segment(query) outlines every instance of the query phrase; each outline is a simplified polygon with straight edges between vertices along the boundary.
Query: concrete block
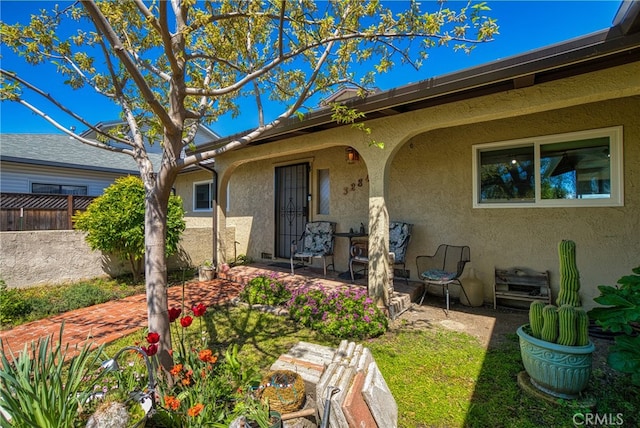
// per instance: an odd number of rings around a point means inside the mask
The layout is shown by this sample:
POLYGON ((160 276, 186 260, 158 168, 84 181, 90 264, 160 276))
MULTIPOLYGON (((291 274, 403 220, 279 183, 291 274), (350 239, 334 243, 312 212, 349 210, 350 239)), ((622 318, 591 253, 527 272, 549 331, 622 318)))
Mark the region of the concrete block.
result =
POLYGON ((376 422, 379 427, 390 428, 397 428, 398 411, 396 402, 374 360, 369 366, 362 391, 365 401, 368 405, 376 422))

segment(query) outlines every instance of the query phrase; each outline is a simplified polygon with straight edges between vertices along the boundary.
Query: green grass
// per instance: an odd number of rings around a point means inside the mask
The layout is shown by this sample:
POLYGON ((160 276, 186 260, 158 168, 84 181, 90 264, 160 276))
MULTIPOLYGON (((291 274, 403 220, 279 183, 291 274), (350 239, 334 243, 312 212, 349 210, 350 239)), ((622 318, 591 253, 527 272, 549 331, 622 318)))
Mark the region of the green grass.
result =
MULTIPOLYGON (((591 412, 601 415, 622 415, 624 426, 640 426, 640 391, 630 383, 629 378, 607 368, 595 367, 585 396, 597 403, 596 409, 591 410, 565 402, 554 404, 531 397, 521 390, 517 383, 517 374, 523 370, 515 331, 501 346, 487 351, 471 336, 437 327, 414 328, 402 327, 377 338, 365 341, 364 345, 370 349, 398 405, 400 428, 449 427, 572 427, 574 414, 591 412)), ((230 344, 238 344, 241 361, 266 371, 275 360, 299 341, 311 342, 336 347, 339 341, 299 326, 283 317, 241 307, 215 307, 209 309, 204 317, 196 319, 194 323, 204 322, 211 341, 210 348, 224 352, 230 344)), ((124 346, 145 341, 146 331, 142 331, 106 346, 106 354, 111 355, 124 346)), ((114 281, 92 283, 111 290, 144 291, 135 285, 114 281)), ((64 291, 74 294, 63 287, 56 287, 50 300, 58 300, 64 291)), ((88 290, 81 284, 77 290, 88 290)), ((76 291, 83 296, 87 291, 76 291)), ((188 329, 193 333, 200 329, 188 329)))
MULTIPOLYGON (((402 329, 390 332, 381 337, 363 342, 371 351, 398 405, 400 428, 451 427, 572 427, 575 413, 588 413, 589 409, 572 407, 572 403, 551 404, 531 397, 522 391, 517 384, 516 375, 523 370, 516 334, 498 348, 487 351, 471 336, 437 327, 421 329, 402 329)), ((305 328, 301 328, 286 318, 241 307, 217 307, 210 309, 203 318, 214 349, 223 351, 231 344, 238 343, 240 360, 247 364, 254 364, 264 371, 279 357, 299 341, 311 342, 335 347, 339 342, 305 328)), ((640 408, 640 391, 628 382, 628 378, 612 372, 595 370, 586 396, 597 401, 597 407, 593 412, 623 414, 625 426, 638 426, 640 418, 636 409, 640 408)), ((107 354, 112 355, 123 346, 144 340, 144 331, 138 334, 124 338, 106 347, 107 354)))

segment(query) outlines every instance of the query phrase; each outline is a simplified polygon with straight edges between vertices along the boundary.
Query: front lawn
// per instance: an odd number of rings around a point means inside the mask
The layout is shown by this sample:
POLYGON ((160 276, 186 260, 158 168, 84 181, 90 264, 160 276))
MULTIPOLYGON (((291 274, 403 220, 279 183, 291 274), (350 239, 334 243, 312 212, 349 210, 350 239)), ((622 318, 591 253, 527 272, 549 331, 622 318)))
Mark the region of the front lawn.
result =
MULTIPOLYGON (((583 414, 591 411, 568 403, 553 405, 527 395, 517 386, 516 376, 522 369, 517 338, 515 333, 500 347, 487 351, 472 336, 436 327, 421 329, 400 329, 363 342, 371 351, 397 403, 399 411, 399 427, 408 428, 437 427, 571 427, 575 414, 583 414)), ((222 351, 232 344, 239 345, 239 359, 247 364, 254 364, 264 371, 280 356, 300 340, 337 347, 338 341, 297 325, 284 317, 242 307, 211 307, 203 318, 213 343, 222 351)), ((636 410, 640 407, 640 393, 625 377, 608 371, 596 370, 593 374, 590 387, 585 393, 599 404, 592 412, 623 413, 624 426, 638 426, 640 419, 636 410)), ((110 345, 106 351, 110 356, 124 345, 142 341, 143 332, 110 345)))

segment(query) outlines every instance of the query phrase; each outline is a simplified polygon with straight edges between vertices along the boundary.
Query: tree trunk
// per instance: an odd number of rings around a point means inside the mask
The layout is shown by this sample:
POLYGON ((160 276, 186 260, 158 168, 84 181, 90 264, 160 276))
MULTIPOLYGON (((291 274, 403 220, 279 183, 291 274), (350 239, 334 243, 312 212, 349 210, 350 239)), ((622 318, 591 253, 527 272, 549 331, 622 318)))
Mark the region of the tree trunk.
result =
POLYGON ((156 187, 156 182, 151 186, 147 187, 145 202, 145 276, 149 331, 155 332, 160 335, 158 354, 158 359, 162 367, 166 370, 170 370, 173 365, 173 360, 169 352, 172 349, 168 311, 167 274, 165 251, 165 240, 167 223, 168 195, 164 197, 156 187), (156 190, 151 192, 150 188, 156 190))

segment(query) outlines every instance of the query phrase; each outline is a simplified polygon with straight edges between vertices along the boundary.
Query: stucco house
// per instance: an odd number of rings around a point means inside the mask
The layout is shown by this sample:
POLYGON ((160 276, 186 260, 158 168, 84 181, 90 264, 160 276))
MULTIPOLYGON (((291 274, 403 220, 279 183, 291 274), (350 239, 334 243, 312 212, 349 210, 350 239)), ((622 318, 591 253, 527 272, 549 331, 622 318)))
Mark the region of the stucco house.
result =
MULTIPOLYGON (((368 145, 369 138, 351 127, 334 123, 327 108, 287 122, 240 149, 215 157, 215 167, 181 174, 174 187, 187 201, 196 183, 209 183, 217 189, 211 208, 188 210, 189 223, 214 222, 216 262, 232 261, 235 254, 245 254, 257 261, 288 260, 291 240, 298 238, 305 221, 326 220, 337 222, 337 232, 347 232, 363 223, 369 235, 370 253, 368 276, 370 290, 387 285, 388 222, 403 221, 414 225, 406 261, 411 281, 419 280, 414 260, 417 255, 432 254, 440 243, 470 245, 472 266, 484 285, 485 302, 493 301, 494 268, 520 266, 550 273, 552 292, 557 295, 559 279, 557 243, 564 238, 577 243, 577 263, 581 273, 583 305, 591 307, 599 284, 612 284, 640 263, 640 2, 623 2, 610 29, 509 58, 344 102, 364 112, 374 140, 385 142, 384 150, 368 145)), ((338 271, 348 270, 348 240, 335 238, 335 264, 338 271)), ((199 146, 201 151, 220 142, 199 146)))

